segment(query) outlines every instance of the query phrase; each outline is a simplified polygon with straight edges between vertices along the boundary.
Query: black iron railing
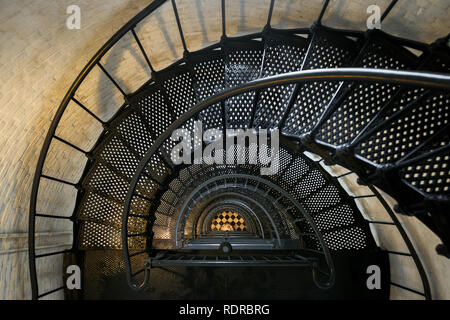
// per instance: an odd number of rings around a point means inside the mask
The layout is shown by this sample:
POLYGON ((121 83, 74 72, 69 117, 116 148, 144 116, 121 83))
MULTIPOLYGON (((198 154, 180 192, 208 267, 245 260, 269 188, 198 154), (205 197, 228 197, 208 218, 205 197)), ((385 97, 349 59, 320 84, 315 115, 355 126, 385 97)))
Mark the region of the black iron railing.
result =
MULTIPOLYGON (((64 286, 44 292, 39 291, 36 269, 36 260, 51 256, 77 251, 77 231, 76 214, 84 191, 81 183, 91 163, 92 152, 95 147, 88 151, 81 148, 56 135, 59 124, 70 102, 73 102, 103 126, 105 131, 98 141, 103 137, 112 121, 115 117, 107 121, 102 120, 79 101, 75 98, 75 94, 90 72, 97 66, 110 79, 112 84, 124 95, 125 107, 134 94, 127 94, 107 71, 100 62, 113 46, 128 33, 132 34, 153 75, 160 74, 181 62, 176 62, 165 70, 155 71, 146 52, 135 31, 136 26, 143 20, 158 9, 167 0, 155 0, 112 36, 87 64, 69 89, 56 113, 46 137, 39 158, 33 182, 30 204, 29 227, 29 255, 30 275, 33 300, 45 297, 64 288, 64 286), (76 183, 43 174, 43 170, 50 146, 53 140, 57 140, 85 155, 89 159, 81 179, 76 183), (36 217, 47 219, 60 219, 72 221, 74 228, 74 233, 72 249, 63 251, 36 255, 35 236, 36 217), (42 179, 46 179, 76 188, 78 195, 73 215, 69 217, 62 217, 36 211, 36 205, 42 179)), ((229 90, 200 104, 185 115, 182 119, 189 119, 215 101, 223 104, 224 98, 235 95, 239 92, 248 92, 254 90, 260 90, 269 86, 310 81, 322 81, 327 80, 395 83, 410 86, 420 86, 448 90, 449 86, 448 76, 402 72, 379 71, 375 72, 357 69, 347 70, 326 70, 284 75, 253 82, 243 87, 229 90)), ((408 246, 424 282, 425 296, 430 298, 426 275, 412 246, 408 246)), ((414 41, 393 37, 399 44, 425 51, 429 46, 414 41)), ((185 52, 188 52, 175 1, 171 1, 185 52)), ((225 0, 222 0, 222 15, 223 41, 227 39, 225 12, 225 0)), ((346 30, 335 30, 345 35, 362 37, 365 33, 346 30)), ((267 26, 265 30, 269 30, 275 1, 272 0, 270 4, 267 26)), ((318 22, 320 24, 329 4, 327 0, 322 8, 318 22)), ((263 32, 238 38, 242 40, 262 36, 263 32)), ((398 1, 394 0, 383 15, 383 20, 398 1)), ((310 33, 307 28, 287 31, 310 33)), ((180 119, 170 127, 175 129, 180 123, 180 119)), ((206 49, 220 47, 220 44, 216 44, 206 49)), ((159 147, 156 142, 153 152, 159 147)), ((407 242, 407 236, 402 232, 403 237, 407 242)), ((408 159, 409 164, 416 159, 408 159)), ((396 227, 401 228, 400 224, 396 222, 396 227)), ((139 94, 141 90, 137 90, 136 94, 139 94)), ((162 137, 157 141, 161 142, 162 137)))
MULTIPOLYGON (((303 256, 299 253, 295 254, 296 259, 289 258, 282 260, 276 259, 268 263, 264 264, 264 260, 256 259, 247 260, 239 259, 233 260, 229 258, 224 260, 215 259, 212 261, 205 259, 194 259, 195 256, 190 257, 189 261, 184 261, 184 266, 243 266, 239 262, 244 261, 246 266, 264 266, 270 264, 280 266, 303 266, 311 268, 314 282, 319 288, 328 289, 334 285, 335 277, 335 270, 332 258, 328 248, 316 224, 309 214, 303 208, 298 201, 275 184, 259 177, 242 174, 229 174, 224 177, 218 176, 202 184, 192 191, 191 201, 195 201, 195 195, 210 184, 223 179, 249 179, 266 186, 272 190, 276 190, 285 197, 302 216, 299 218, 290 217, 292 222, 300 220, 307 224, 312 232, 309 236, 314 238, 320 246, 319 250, 315 250, 316 256, 308 258, 303 256), (320 263, 326 265, 326 271, 319 267, 320 263), (320 273, 326 276, 326 280, 321 279, 318 275, 320 273)), ((146 232, 137 234, 133 232, 129 232, 130 217, 137 217, 134 215, 130 214, 132 199, 137 199, 151 202, 154 209, 159 205, 152 200, 142 196, 136 188, 139 180, 142 177, 148 180, 148 174, 144 170, 138 175, 135 185, 132 181, 131 187, 133 191, 129 196, 125 204, 124 215, 122 229, 122 243, 127 273, 127 280, 131 288, 138 290, 145 288, 150 278, 150 271, 151 267, 159 266, 161 259, 157 259, 158 252, 153 250, 151 259, 137 271, 133 270, 130 261, 130 256, 134 257, 140 255, 150 255, 150 249, 147 245, 145 249, 146 250, 130 253, 128 243, 132 237, 143 237, 150 238, 147 242, 152 240, 153 235, 151 222, 155 221, 154 213, 153 211, 146 216, 140 216, 150 224, 146 232), (144 280, 140 283, 136 284, 134 277, 145 272, 144 280), (159 264, 153 264, 157 260, 159 264)), ((178 214, 174 237, 177 244, 176 247, 179 248, 184 237, 177 235, 183 233, 186 215, 178 214)), ((272 223, 274 232, 276 235, 276 240, 280 240, 277 228, 273 222, 269 217, 272 223)), ((183 213, 190 204, 186 202, 179 212, 183 213)), ((175 260, 174 266, 179 266, 183 264, 183 260, 175 260)), ((313 251, 307 248, 302 248, 306 251, 313 251)), ((159 252, 167 252, 167 250, 162 250, 159 252)), ((170 266, 170 261, 165 264, 170 266)), ((162 203, 161 199, 156 202, 162 203)))

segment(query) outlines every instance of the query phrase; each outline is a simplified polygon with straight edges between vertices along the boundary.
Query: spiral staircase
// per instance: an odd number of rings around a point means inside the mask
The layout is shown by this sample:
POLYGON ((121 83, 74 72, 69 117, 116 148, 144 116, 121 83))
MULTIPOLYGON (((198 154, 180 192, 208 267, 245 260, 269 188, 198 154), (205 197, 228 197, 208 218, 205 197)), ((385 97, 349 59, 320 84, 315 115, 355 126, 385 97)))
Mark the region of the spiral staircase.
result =
MULTIPOLYGON (((48 133, 35 175, 30 210, 30 265, 33 299, 50 298, 57 292, 64 292, 68 299, 109 298, 157 299, 162 298, 351 298, 388 299, 393 287, 427 299, 432 299, 430 284, 420 258, 396 214, 415 216, 441 238, 442 244, 437 249, 440 254, 449 256, 450 230, 448 225, 450 173, 449 168, 449 123, 450 61, 449 38, 438 39, 430 45, 393 36, 379 30, 357 31, 334 29, 321 24, 330 1, 324 1, 318 19, 309 29, 277 29, 270 27, 276 1, 269 1, 267 24, 261 32, 234 37, 227 36, 226 1, 221 1, 222 35, 220 42, 193 52, 188 50, 176 1, 156 0, 118 31, 88 63, 66 95, 48 133), (259 173, 267 165, 260 162, 174 164, 171 157, 173 131, 180 128, 191 131, 199 120, 205 129, 217 128, 222 139, 229 138, 228 129, 280 130, 279 170, 264 176, 259 173), (140 24, 163 8, 171 8, 184 51, 184 58, 159 71, 155 69, 139 35, 140 24), (102 59, 124 36, 131 36, 152 76, 139 90, 128 93, 102 63, 102 59), (123 105, 106 120, 99 117, 75 94, 93 69, 102 72, 112 87, 122 94, 123 105), (86 150, 58 134, 58 127, 70 104, 74 105, 102 126, 102 132, 91 149, 86 150), (65 250, 36 253, 35 224, 51 222, 73 224, 73 244, 65 250), (83 272, 83 290, 66 290, 64 272, 56 288, 40 281, 40 274, 45 273, 45 259, 64 259, 64 265, 78 264, 83 272), (51 146, 56 143, 62 144, 78 154, 76 162, 83 163, 82 175, 76 180, 46 173, 51 146), (38 197, 55 192, 73 202, 68 215, 39 211, 38 197), (399 257, 409 260, 419 276, 415 284, 401 282, 391 276, 392 262, 399 257), (366 285, 367 269, 372 264, 382 269, 381 290, 369 290, 366 285), (381 240, 394 234, 403 249, 385 247, 381 240), (399 204, 393 208, 386 199, 388 194, 399 204)), ((224 150, 221 158, 248 159, 254 145, 249 141, 243 148, 224 150)), ((386 18, 398 1, 392 1, 382 16, 386 18)), ((196 148, 208 147, 208 142, 200 142, 196 148)))

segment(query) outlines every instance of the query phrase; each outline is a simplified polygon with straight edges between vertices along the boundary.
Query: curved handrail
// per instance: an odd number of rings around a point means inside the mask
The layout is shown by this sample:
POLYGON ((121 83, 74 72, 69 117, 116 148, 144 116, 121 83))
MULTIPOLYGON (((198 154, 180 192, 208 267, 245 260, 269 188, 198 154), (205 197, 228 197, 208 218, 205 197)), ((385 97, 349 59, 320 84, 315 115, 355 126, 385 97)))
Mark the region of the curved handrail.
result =
MULTIPOLYGON (((397 84, 415 86, 419 85, 422 87, 450 90, 450 76, 444 74, 417 72, 386 70, 355 68, 344 68, 342 69, 322 69, 296 72, 278 75, 260 79, 249 82, 237 87, 225 90, 199 103, 173 122, 166 131, 159 136, 140 162, 132 179, 125 203, 122 220, 122 245, 127 273, 127 278, 131 286, 135 286, 132 281, 128 244, 128 216, 132 200, 135 194, 136 187, 141 176, 151 159, 171 136, 174 130, 179 128, 192 118, 207 108, 218 103, 222 103, 229 98, 245 93, 279 85, 294 84, 312 82, 335 81, 358 81, 397 84)), ((321 242, 322 248, 326 248, 325 244, 321 242)))
MULTIPOLYGON (((201 189, 206 186, 212 182, 223 179, 223 176, 217 176, 213 178, 206 181, 194 189, 189 195, 188 199, 192 199, 196 194, 198 194, 201 189)), ((182 214, 179 214, 178 217, 175 228, 177 234, 181 232, 184 228, 186 223, 186 215, 182 222, 182 214)), ((277 230, 275 222, 272 217, 265 212, 267 220, 269 221, 275 233, 275 238, 280 244, 281 237, 280 239, 279 231, 277 230)), ((180 249, 181 245, 185 239, 178 239, 178 237, 175 237, 175 247, 180 249)), ((180 212, 186 212, 190 204, 186 201, 179 211, 180 212)), ((263 209, 260 204, 254 203, 261 209, 263 209)), ((227 177, 236 177, 236 175, 227 175, 227 177)), ((226 192, 220 195, 227 196, 226 192)), ((259 220, 258 216, 255 218, 259 220)), ((262 231, 262 225, 261 228, 262 231)))

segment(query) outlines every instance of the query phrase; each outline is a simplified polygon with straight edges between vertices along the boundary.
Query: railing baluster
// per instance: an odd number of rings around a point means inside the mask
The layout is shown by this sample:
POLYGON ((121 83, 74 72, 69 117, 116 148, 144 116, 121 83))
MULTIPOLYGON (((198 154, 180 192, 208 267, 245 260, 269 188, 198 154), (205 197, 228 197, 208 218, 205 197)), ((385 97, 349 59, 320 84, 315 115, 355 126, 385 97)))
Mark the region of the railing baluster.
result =
POLYGON ((68 185, 72 186, 76 188, 78 188, 78 185, 75 183, 70 182, 60 179, 53 177, 52 177, 45 175, 41 175, 41 178, 43 178, 57 182, 68 185))
POLYGON ((415 154, 437 140, 437 139, 450 132, 450 124, 448 124, 442 128, 433 135, 424 141, 411 151, 400 159, 396 164, 397 165, 401 165, 401 164, 409 159, 415 154))
POLYGON ((67 145, 83 154, 87 156, 89 153, 89 152, 82 149, 69 142, 66 140, 55 135, 54 138, 55 139, 67 145))
POLYGON ((144 48, 136 33, 134 28, 131 30, 135 40, 138 45, 138 46, 146 61, 152 73, 156 72, 155 71, 144 48))
POLYGON ((141 219, 146 220, 150 220, 150 216, 145 216, 134 214, 129 214, 128 217, 138 218, 141 219))
POLYGON ((390 254, 399 255, 411 257, 413 256, 409 253, 403 252, 402 252, 387 250, 384 251, 390 254))
POLYGON ((37 214, 39 213, 35 214, 36 217, 51 218, 55 219, 70 220, 73 218, 71 217, 55 216, 44 214, 37 214))
POLYGON ((54 293, 58 291, 66 289, 65 288, 65 286, 61 286, 61 287, 54 289, 45 293, 41 294, 37 296, 37 299, 39 299, 54 293))
POLYGON ((383 22, 385 18, 386 18, 398 1, 399 0, 392 0, 390 4, 385 11, 382 16, 380 20, 382 22, 383 22))
POLYGON ((320 13, 319 17, 317 21, 318 24, 321 24, 322 22, 322 20, 327 9, 329 4, 330 0, 325 0, 325 2, 320 13))
POLYGON ((134 234, 128 234, 127 237, 144 237, 148 236, 148 233, 146 232, 142 233, 134 234))
POLYGON ((127 94, 124 91, 118 84, 115 80, 107 71, 102 65, 99 61, 97 64, 99 67, 103 72, 110 80, 115 86, 122 94, 125 98, 127 98, 127 94))
POLYGON ((225 37, 226 37, 226 11, 225 0, 223 0, 221 1, 222 7, 222 36, 225 37))
POLYGON ((417 294, 425 297, 427 296, 422 292, 419 291, 415 289, 409 288, 405 286, 395 283, 391 281, 391 285, 395 286, 400 288, 417 294))
POLYGON ((252 109, 251 114, 251 118, 249 123, 249 127, 247 128, 253 128, 256 115, 257 109, 257 107, 259 100, 261 92, 261 90, 256 90, 253 101, 252 109))
POLYGON ((100 119, 100 118, 87 108, 78 100, 74 97, 72 97, 71 100, 73 101, 80 107, 90 115, 96 120, 102 124, 103 125, 107 124, 106 123, 106 122, 100 119))
POLYGON ((172 0, 171 2, 176 20, 179 32, 184 50, 185 53, 188 52, 187 46, 185 40, 185 39, 182 28, 181 23, 178 12, 175 0, 172 0))
POLYGON ((271 0, 269 12, 267 23, 268 28, 269 27, 271 26, 271 22, 273 14, 274 4, 275 0, 271 0))
POLYGON ((52 256, 68 253, 70 253, 74 251, 71 249, 67 249, 69 250, 64 250, 56 252, 49 253, 37 255, 35 255, 35 258, 40 258, 52 256))
POLYGON ((350 175, 354 173, 353 171, 350 171, 344 174, 341 174, 341 175, 334 177, 337 179, 339 179, 350 175))
POLYGON ((397 169, 398 169, 409 166, 426 159, 431 157, 436 156, 450 152, 450 145, 445 145, 434 150, 411 159, 407 160, 395 165, 397 169))
POLYGON ((146 268, 142 268, 144 269, 140 269, 140 270, 135 272, 130 275, 133 277, 134 277, 146 271, 148 269, 146 268))

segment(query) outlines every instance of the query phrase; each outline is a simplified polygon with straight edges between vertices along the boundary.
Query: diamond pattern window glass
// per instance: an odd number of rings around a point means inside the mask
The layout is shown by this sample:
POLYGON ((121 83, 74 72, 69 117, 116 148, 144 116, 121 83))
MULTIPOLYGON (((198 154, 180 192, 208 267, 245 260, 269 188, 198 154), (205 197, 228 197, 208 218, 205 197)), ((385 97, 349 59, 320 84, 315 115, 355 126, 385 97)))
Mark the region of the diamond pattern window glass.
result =
POLYGON ((244 219, 237 213, 229 211, 222 211, 217 214, 215 218, 212 219, 211 224, 211 231, 232 231, 230 232, 239 231, 246 231, 247 227, 244 219))

